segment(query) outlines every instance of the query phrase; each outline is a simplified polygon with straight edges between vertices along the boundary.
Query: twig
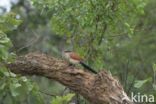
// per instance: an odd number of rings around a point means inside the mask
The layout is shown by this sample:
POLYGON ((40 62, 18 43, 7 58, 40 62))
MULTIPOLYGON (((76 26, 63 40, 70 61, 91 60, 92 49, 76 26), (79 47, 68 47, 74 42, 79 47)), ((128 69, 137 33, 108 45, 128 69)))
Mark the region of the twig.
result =
POLYGON ((50 94, 46 92, 44 92, 40 90, 39 91, 39 92, 49 96, 53 96, 54 97, 59 96, 55 94, 50 94))
POLYGON ((24 46, 18 49, 16 52, 17 53, 24 49, 29 47, 30 46, 34 44, 39 40, 39 36, 34 32, 33 32, 36 38, 37 39, 32 39, 32 40, 28 42, 29 43, 24 46))

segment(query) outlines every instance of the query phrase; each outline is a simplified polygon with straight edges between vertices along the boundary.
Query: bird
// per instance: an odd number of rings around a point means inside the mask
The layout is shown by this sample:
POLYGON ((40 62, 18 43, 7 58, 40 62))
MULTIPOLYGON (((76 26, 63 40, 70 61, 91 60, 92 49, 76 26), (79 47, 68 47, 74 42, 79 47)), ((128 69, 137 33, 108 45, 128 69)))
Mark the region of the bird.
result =
POLYGON ((97 72, 88 65, 83 62, 83 58, 78 54, 72 51, 64 51, 63 54, 64 58, 70 62, 70 64, 74 65, 79 64, 80 64, 86 69, 95 74, 97 74, 97 72))

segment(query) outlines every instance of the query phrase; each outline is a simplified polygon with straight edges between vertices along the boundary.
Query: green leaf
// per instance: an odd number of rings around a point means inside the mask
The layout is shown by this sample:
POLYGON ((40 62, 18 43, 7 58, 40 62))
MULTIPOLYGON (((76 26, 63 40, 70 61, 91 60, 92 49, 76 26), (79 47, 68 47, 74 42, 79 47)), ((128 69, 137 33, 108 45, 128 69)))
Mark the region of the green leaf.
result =
POLYGON ((7 83, 3 83, 0 87, 0 90, 3 90, 5 88, 6 84, 7 83))
POLYGON ((137 80, 134 85, 135 88, 141 88, 143 85, 149 81, 151 81, 151 78, 147 78, 149 79, 141 80, 137 80))
POLYGON ((69 102, 75 94, 72 94, 70 93, 65 96, 63 96, 64 101, 69 102))
POLYGON ((64 96, 56 96, 56 98, 52 100, 51 104, 68 104, 69 102, 75 94, 68 94, 64 96))
POLYGON ((153 64, 153 71, 156 72, 156 64, 153 64))
POLYGON ((8 36, 3 32, 0 30, 0 45, 4 45, 4 46, 8 47, 12 45, 10 39, 6 37, 8 36))
POLYGON ((24 82, 28 81, 26 77, 21 77, 21 80, 24 82))
POLYGON ((23 22, 20 20, 16 19, 16 14, 14 13, 10 13, 6 14, 2 16, 0 16, 0 31, 6 32, 17 29, 18 25, 19 25, 23 22))
POLYGON ((63 102, 61 101, 63 101, 61 97, 57 96, 56 97, 56 98, 52 100, 51 104, 62 104, 63 102))
POLYGON ((153 88, 156 92, 156 84, 153 84, 153 88))
POLYGON ((11 94, 14 98, 15 97, 19 95, 19 93, 17 89, 17 88, 21 86, 20 84, 16 83, 17 84, 12 83, 11 85, 10 83, 10 88, 11 94))
POLYGON ((17 84, 14 84, 15 89, 16 88, 21 87, 21 84, 19 83, 15 83, 17 84))
POLYGON ((8 39, 5 33, 3 33, 0 29, 0 60, 5 60, 6 61, 9 57, 8 49, 9 51, 9 49, 12 45, 12 44, 9 38, 8 39))

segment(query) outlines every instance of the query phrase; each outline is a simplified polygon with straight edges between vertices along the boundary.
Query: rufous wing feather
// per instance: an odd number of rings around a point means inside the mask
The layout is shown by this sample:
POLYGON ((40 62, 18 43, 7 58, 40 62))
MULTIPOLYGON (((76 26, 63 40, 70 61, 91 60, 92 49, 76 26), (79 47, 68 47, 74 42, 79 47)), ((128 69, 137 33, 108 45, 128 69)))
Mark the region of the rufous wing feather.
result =
POLYGON ((83 60, 78 54, 71 52, 70 55, 71 58, 75 60, 82 61, 83 60))

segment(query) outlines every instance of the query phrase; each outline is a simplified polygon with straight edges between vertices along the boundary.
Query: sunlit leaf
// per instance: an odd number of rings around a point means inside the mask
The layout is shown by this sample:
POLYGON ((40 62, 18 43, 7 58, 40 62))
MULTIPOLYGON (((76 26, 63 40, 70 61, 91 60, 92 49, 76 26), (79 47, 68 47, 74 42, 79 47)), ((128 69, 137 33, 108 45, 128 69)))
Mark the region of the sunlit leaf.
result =
POLYGON ((134 85, 135 88, 140 88, 149 81, 151 81, 151 78, 147 78, 149 79, 141 80, 137 80, 134 85))
POLYGON ((66 94, 68 95, 61 96, 57 96, 52 100, 51 104, 68 104, 69 102, 75 94, 66 94))

